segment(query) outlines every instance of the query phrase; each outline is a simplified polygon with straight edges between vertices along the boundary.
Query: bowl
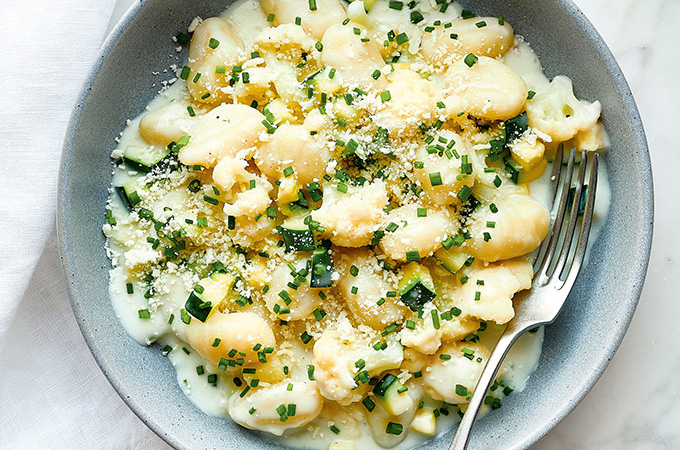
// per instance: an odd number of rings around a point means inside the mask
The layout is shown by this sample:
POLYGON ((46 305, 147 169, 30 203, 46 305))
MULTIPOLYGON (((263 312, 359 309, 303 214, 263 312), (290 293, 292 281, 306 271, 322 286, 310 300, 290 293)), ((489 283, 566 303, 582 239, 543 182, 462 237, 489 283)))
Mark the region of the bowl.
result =
MULTIPOLYGON (((544 347, 538 366, 523 391, 507 398, 503 406, 477 422, 469 448, 527 449, 557 425, 583 399, 605 369, 621 341, 633 315, 643 284, 651 246, 653 215, 653 200, 651 167, 644 132, 632 94, 617 63, 600 36, 576 6, 568 0, 507 0, 502 7, 494 0, 462 2, 479 15, 502 15, 531 43, 549 77, 564 73, 573 80, 578 98, 602 101, 603 121, 612 143, 605 157, 611 192, 610 210, 565 307, 555 323, 546 327, 544 347)), ((58 229, 60 250, 73 308, 83 334, 99 366, 129 407, 154 431, 169 444, 178 448, 224 448, 257 449, 280 448, 277 444, 228 420, 209 416, 200 411, 180 390, 173 367, 157 348, 137 345, 126 333, 114 313, 108 295, 108 271, 111 267, 105 252, 102 230, 112 173, 110 154, 127 119, 137 116, 158 91, 161 83, 175 75, 165 70, 173 63, 181 67, 187 52, 178 53, 171 37, 185 30, 195 16, 209 17, 219 13, 229 4, 229 0, 142 0, 128 12, 106 41, 74 109, 63 152, 58 199, 58 229)), ((454 430, 449 431, 420 446, 429 449, 448 449, 454 430)))

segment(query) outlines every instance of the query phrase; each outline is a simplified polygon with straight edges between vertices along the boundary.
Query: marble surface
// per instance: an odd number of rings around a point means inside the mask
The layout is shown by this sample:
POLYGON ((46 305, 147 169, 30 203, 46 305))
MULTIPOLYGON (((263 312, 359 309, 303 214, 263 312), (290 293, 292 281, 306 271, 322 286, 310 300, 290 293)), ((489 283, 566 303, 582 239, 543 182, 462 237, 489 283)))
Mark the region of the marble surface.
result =
MULTIPOLYGON (((563 422, 535 446, 533 450, 572 449, 680 449, 680 393, 673 377, 680 369, 680 328, 678 324, 680 305, 674 288, 680 286, 680 273, 675 262, 680 255, 678 199, 680 195, 672 157, 676 146, 675 134, 680 120, 680 86, 675 79, 680 73, 680 29, 675 22, 680 16, 680 0, 575 0, 609 45, 626 75, 638 103, 648 136, 655 182, 655 235, 648 275, 638 309, 623 343, 605 373, 585 399, 563 422)), ((28 435, 20 430, 0 426, 0 443, 5 442, 8 448, 70 448, 75 436, 87 448, 143 449, 168 449, 167 445, 147 428, 125 405, 105 379, 90 356, 66 301, 65 287, 44 275, 59 264, 55 243, 52 237, 31 280, 31 301, 22 303, 0 359, 0 421, 15 408, 28 408, 35 411, 34 434, 28 435), (50 342, 49 351, 26 351, 25 342, 50 342), (24 396, 20 390, 42 387, 43 395, 24 396), (99 399, 82 409, 82 398, 87 397, 99 399), (34 371, 34 367, 55 369, 34 371), (61 430, 57 435, 48 431, 61 430)), ((135 0, 117 0, 112 26, 135 0)))

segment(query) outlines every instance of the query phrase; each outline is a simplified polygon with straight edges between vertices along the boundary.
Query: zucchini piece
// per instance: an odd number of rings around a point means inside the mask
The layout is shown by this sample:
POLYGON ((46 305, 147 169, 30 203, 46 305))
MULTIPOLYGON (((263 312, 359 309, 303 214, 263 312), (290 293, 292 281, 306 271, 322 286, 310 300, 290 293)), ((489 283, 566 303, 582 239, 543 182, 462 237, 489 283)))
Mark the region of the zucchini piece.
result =
POLYGON ((443 248, 436 251, 434 255, 439 264, 451 274, 455 274, 460 270, 471 255, 463 251, 458 247, 453 247, 448 250, 443 248))
POLYGON ((278 229, 283 238, 286 247, 286 251, 314 251, 316 247, 313 231, 310 226, 304 223, 304 216, 295 216, 285 221, 278 229))
POLYGON ((334 266, 328 248, 316 249, 312 255, 310 287, 314 288, 331 287, 333 282, 332 279, 332 275, 334 271, 334 266))
POLYGON ((413 401, 406 391, 406 390, 397 377, 391 374, 386 374, 378 383, 373 390, 376 398, 388 413, 397 416, 402 414, 408 410, 413 406, 413 401))
POLYGON ((523 113, 515 117, 510 119, 505 122, 505 143, 506 145, 510 143, 523 134, 528 128, 528 117, 526 112, 523 113))
POLYGON ((505 169, 511 179, 515 184, 519 184, 521 174, 523 169, 520 165, 516 163, 513 159, 509 157, 504 158, 505 169))
POLYGON ((141 199, 138 194, 136 190, 137 186, 136 181, 132 181, 120 186, 115 186, 116 191, 119 195, 123 203, 129 211, 133 210, 135 206, 141 202, 141 199))
POLYGON ((126 164, 137 170, 144 172, 148 172, 166 158, 170 153, 170 149, 166 147, 161 148, 151 147, 128 146, 125 150, 123 156, 126 164))
POLYGON ((431 302, 436 296, 436 292, 434 287, 434 283, 428 269, 424 266, 414 262, 404 267, 399 285, 399 292, 401 301, 413 311, 417 311, 422 306, 426 303, 431 302))
POLYGON ((434 436, 436 433, 437 423, 437 419, 435 416, 433 411, 429 409, 420 409, 416 414, 410 426, 412 430, 424 434, 428 436, 434 436))
POLYGON ((188 298, 185 304, 186 311, 198 320, 204 323, 212 311, 214 305, 209 301, 205 301, 200 294, 195 291, 193 291, 188 298))
POLYGON ((185 308, 192 316, 204 323, 226 298, 233 292, 232 288, 235 279, 233 275, 226 273, 214 272, 210 276, 200 280, 197 287, 190 295, 185 304, 185 308))

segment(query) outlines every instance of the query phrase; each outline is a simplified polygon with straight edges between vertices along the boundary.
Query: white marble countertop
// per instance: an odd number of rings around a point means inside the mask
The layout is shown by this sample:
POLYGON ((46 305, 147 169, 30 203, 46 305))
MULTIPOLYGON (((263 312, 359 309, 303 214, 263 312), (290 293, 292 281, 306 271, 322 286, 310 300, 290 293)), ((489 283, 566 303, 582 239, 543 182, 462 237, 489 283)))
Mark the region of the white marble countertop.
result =
MULTIPOLYGON (((535 446, 534 450, 571 449, 680 449, 680 394, 673 378, 680 369, 680 304, 673 286, 680 287, 680 273, 674 261, 680 257, 679 205, 680 189, 672 160, 677 144, 675 135, 680 123, 680 83, 676 80, 680 72, 680 0, 575 0, 609 45, 622 68, 636 98, 648 137, 655 183, 655 234, 648 274, 638 309, 623 343, 600 380, 579 406, 559 425, 535 446)), ((69 438, 82 430, 91 434, 91 448, 168 449, 167 445, 147 428, 123 403, 98 369, 92 358, 82 358, 88 350, 71 314, 63 286, 41 286, 41 269, 60 263, 52 238, 31 280, 42 304, 23 302, 9 335, 6 352, 0 355, 0 402, 16 402, 14 407, 35 410, 35 420, 50 425, 45 428, 64 432, 49 436, 21 436, 10 440, 16 448, 35 448, 36 438, 54 448, 69 448, 69 438), (59 412, 68 410, 72 418, 75 402, 68 399, 87 395, 101 399, 80 411, 80 422, 62 419, 59 412), (23 351, 23 342, 35 340, 37 331, 43 332, 43 339, 59 336, 59 340, 51 341, 50 352, 23 351), (15 391, 17 386, 29 389, 28 376, 32 385, 51 383, 43 398, 26 400, 15 391), (70 372, 33 371, 30 367, 50 368, 56 359, 73 365, 70 372), (72 390, 74 385, 83 387, 77 395, 72 390), (11 364, 22 369, 2 370, 11 364), (54 317, 63 317, 56 324, 54 317), (41 330, 33 329, 37 322, 41 330)), ((111 25, 115 23, 135 0, 117 0, 111 25)), ((4 432, 20 434, 18 430, 6 430, 0 424, 0 439, 4 432)), ((13 409, 0 406, 0 417, 13 409)))

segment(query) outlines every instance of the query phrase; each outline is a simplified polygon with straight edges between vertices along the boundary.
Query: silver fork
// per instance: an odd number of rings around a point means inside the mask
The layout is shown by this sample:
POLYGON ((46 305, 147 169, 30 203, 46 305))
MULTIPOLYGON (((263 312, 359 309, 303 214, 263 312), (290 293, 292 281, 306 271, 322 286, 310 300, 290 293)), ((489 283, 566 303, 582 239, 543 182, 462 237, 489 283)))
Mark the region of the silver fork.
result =
POLYGON ((584 259, 592 221, 597 182, 599 155, 582 153, 578 176, 570 209, 568 202, 575 162, 575 148, 571 150, 567 164, 566 173, 562 173, 563 150, 560 146, 555 157, 551 179, 551 202, 554 204, 560 181, 563 174, 563 181, 560 198, 550 231, 541 246, 534 260, 535 276, 530 290, 518 293, 514 299, 516 315, 509 323, 492 352, 481 375, 449 450, 463 450, 467 448, 472 428, 500 366, 512 345, 523 333, 538 326, 552 323, 560 312, 574 283, 584 259), (587 168, 591 164, 584 211, 580 223, 575 251, 571 252, 579 217, 579 213, 587 168), (567 228, 563 233, 565 221, 567 228))

